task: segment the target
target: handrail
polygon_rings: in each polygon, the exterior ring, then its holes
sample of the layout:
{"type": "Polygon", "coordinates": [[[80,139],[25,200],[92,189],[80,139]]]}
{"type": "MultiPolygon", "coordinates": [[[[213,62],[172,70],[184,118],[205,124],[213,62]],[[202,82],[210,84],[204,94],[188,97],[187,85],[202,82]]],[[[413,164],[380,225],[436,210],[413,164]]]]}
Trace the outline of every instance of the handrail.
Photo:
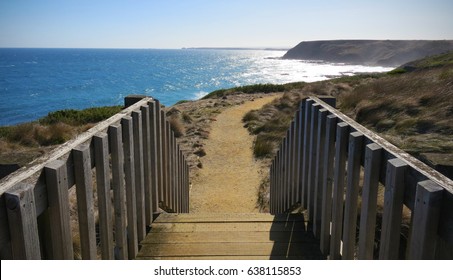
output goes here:
{"type": "Polygon", "coordinates": [[[138,98],[135,96],[124,99],[129,107],[8,176],[0,181],[0,259],[74,259],[72,226],[79,227],[81,255],[82,259],[96,259],[99,245],[102,259],[133,259],[138,252],[138,244],[145,236],[154,219],[154,215],[163,209],[169,212],[189,212],[189,185],[188,166],[158,100],[143,96],[138,98]],[[79,224],[71,224],[70,210],[77,207],[76,220],[79,224]],[[97,243],[96,228],[99,228],[100,242],[97,243]],[[76,194],[76,207],[70,203],[75,200],[74,189],[76,194]]]}
{"type": "Polygon", "coordinates": [[[288,212],[298,206],[308,210],[308,218],[314,234],[320,241],[321,251],[332,259],[370,259],[374,258],[393,259],[404,257],[412,259],[434,259],[447,255],[451,257],[453,238],[453,181],[388,142],[378,135],[365,128],[330,105],[333,101],[331,97],[323,101],[316,97],[311,97],[302,102],[271,166],[270,209],[272,213],[288,212]],[[400,254],[400,237],[403,207],[407,207],[411,213],[408,245],[404,254],[400,254]],[[382,190],[385,186],[384,201],[379,201],[379,206],[383,208],[382,213],[378,211],[378,190],[382,190]],[[375,247],[375,243],[379,243],[379,253],[375,247]],[[377,221],[377,213],[382,221],[377,221]],[[376,237],[378,230],[382,234],[376,237]]]}

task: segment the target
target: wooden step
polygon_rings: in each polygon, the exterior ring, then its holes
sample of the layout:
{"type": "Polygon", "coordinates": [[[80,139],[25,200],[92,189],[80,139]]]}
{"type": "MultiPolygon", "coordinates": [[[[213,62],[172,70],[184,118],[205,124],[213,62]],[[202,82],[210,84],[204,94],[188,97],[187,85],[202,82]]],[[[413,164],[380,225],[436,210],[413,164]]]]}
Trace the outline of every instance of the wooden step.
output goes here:
{"type": "Polygon", "coordinates": [[[281,222],[304,221],[304,215],[291,214],[285,215],[286,214],[273,215],[261,213],[212,213],[192,214],[188,213],[180,214],[168,214],[168,213],[159,216],[155,221],[155,223],[198,223],[219,222],[223,223],[228,222],[281,222]]]}
{"type": "Polygon", "coordinates": [[[207,213],[201,214],[166,214],[159,215],[152,225],[151,230],[141,244],[141,249],[136,259],[239,259],[254,259],[258,260],[267,259],[324,259],[319,250],[319,244],[312,234],[306,231],[306,224],[302,215],[279,215],[275,216],[268,214],[207,213]]]}

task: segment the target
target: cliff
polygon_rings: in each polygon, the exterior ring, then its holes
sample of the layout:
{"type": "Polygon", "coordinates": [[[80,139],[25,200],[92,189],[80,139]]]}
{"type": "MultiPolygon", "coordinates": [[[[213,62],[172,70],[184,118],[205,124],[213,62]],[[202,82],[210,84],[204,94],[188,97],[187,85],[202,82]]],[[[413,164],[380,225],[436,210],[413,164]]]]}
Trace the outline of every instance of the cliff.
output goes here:
{"type": "Polygon", "coordinates": [[[398,66],[408,62],[428,56],[442,53],[453,50],[453,40],[440,40],[436,41],[418,40],[334,40],[332,41],[310,41],[302,42],[287,52],[282,58],[287,59],[316,60],[321,60],[330,62],[380,66],[398,66]]]}

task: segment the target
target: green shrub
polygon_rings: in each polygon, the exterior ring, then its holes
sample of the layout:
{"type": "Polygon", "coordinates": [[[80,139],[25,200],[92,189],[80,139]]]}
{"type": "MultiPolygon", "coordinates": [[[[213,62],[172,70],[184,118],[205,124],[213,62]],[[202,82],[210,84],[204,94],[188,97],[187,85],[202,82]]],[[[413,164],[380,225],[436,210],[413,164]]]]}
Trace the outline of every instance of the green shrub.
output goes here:
{"type": "Polygon", "coordinates": [[[122,106],[109,106],[105,107],[100,107],[90,108],[82,110],[76,110],[70,109],[57,111],[49,113],[46,117],[40,119],[39,122],[46,125],[55,124],[60,122],[65,123],[71,125],[82,125],[90,123],[94,123],[99,122],[108,118],[118,113],[122,110],[122,106]]]}

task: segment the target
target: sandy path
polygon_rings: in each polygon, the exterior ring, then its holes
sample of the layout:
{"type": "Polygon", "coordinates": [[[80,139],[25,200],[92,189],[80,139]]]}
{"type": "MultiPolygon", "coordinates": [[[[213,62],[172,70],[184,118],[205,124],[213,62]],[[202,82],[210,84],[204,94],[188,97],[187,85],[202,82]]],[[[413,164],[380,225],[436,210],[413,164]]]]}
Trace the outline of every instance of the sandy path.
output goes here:
{"type": "Polygon", "coordinates": [[[212,127],[209,138],[204,148],[207,155],[201,158],[203,167],[192,183],[190,203],[190,212],[199,213],[208,212],[227,213],[231,212],[240,213],[245,213],[258,212],[256,205],[258,187],[261,181],[262,176],[259,172],[259,166],[254,159],[252,152],[252,148],[254,137],[250,135],[247,130],[243,127],[242,118],[244,114],[251,110],[260,108],[277,97],[275,96],[266,97],[258,99],[227,109],[216,117],[216,121],[212,123],[212,127]]]}

